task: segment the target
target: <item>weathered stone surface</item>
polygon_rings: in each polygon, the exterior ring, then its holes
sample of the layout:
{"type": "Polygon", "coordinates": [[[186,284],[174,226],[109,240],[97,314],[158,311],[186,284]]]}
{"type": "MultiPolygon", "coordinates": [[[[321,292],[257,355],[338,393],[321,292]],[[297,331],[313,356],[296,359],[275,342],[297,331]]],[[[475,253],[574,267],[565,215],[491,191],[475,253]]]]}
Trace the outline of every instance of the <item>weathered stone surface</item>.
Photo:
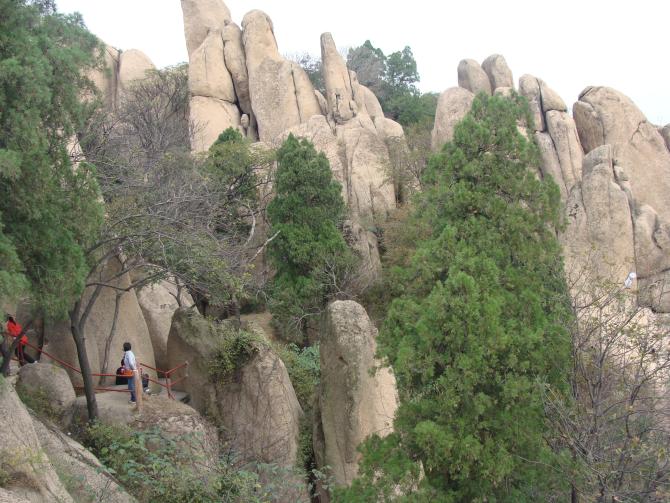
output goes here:
{"type": "Polygon", "coordinates": [[[105,68],[93,71],[88,75],[96,87],[101,93],[105,104],[110,111],[116,106],[116,97],[118,82],[119,51],[106,44],[102,50],[102,55],[105,68]]]}
{"type": "Polygon", "coordinates": [[[221,406],[223,424],[236,451],[248,455],[261,462],[274,463],[287,467],[293,466],[297,458],[297,444],[299,433],[299,424],[302,412],[289,379],[287,370],[279,357],[269,349],[264,349],[248,363],[241,368],[234,381],[219,388],[218,396],[221,406]]]}
{"type": "Polygon", "coordinates": [[[388,149],[384,142],[373,128],[350,124],[345,128],[338,128],[338,139],[344,146],[344,167],[343,188],[345,192],[345,200],[349,208],[352,221],[349,230],[353,239],[352,243],[363,259],[366,269],[362,271],[361,280],[373,280],[379,277],[381,265],[377,248],[377,239],[373,231],[375,224],[384,221],[395,204],[394,188],[387,174],[387,168],[390,164],[388,149]]]}
{"type": "Polygon", "coordinates": [[[535,131],[545,131],[546,129],[542,107],[539,79],[531,75],[525,74],[519,78],[519,93],[527,99],[533,118],[535,131]]]}
{"type": "Polygon", "coordinates": [[[638,210],[635,220],[635,236],[636,250],[637,272],[638,276],[643,277],[665,270],[670,269],[670,223],[661,221],[655,210],[651,207],[647,205],[642,205],[638,210]]]}
{"type": "MultiPolygon", "coordinates": [[[[94,304],[84,328],[88,355],[92,371],[96,373],[100,373],[107,359],[107,373],[114,373],[123,354],[122,348],[123,342],[130,342],[138,361],[155,367],[155,360],[150,335],[137,299],[136,292],[132,289],[121,295],[115,332],[111,334],[115,310],[117,289],[109,287],[103,287],[97,300],[94,304]]],[[[45,327],[45,350],[79,369],[78,358],[68,323],[62,323],[45,327]]],[[[97,274],[89,278],[94,281],[100,279],[104,281],[119,274],[121,270],[121,263],[113,257],[102,272],[100,278],[97,274]]],[[[118,289],[126,289],[132,284],[128,274],[124,274],[110,283],[118,289]]],[[[86,306],[95,287],[88,287],[84,293],[82,305],[86,306]]],[[[82,385],[81,375],[68,371],[73,384],[82,385]]],[[[154,371],[148,371],[152,376],[154,371]]]]}
{"type": "MultiPolygon", "coordinates": [[[[218,459],[219,448],[217,428],[192,407],[167,397],[165,393],[158,395],[143,394],[141,410],[128,404],[128,394],[119,392],[98,393],[97,397],[99,420],[102,424],[114,426],[128,426],[131,430],[140,431],[158,430],[167,438],[175,440],[180,447],[192,454],[197,462],[201,463],[203,467],[214,467],[218,459]]],[[[81,396],[75,402],[75,418],[82,422],[87,421],[86,402],[85,397],[81,396]]]]}
{"type": "Polygon", "coordinates": [[[646,119],[642,113],[629,98],[615,90],[607,87],[586,87],[579,96],[579,101],[574,104],[573,111],[584,149],[587,153],[596,147],[606,144],[612,144],[629,141],[638,128],[646,119]]]}
{"type": "Polygon", "coordinates": [[[217,409],[215,392],[213,384],[210,380],[208,362],[217,349],[220,338],[214,324],[209,323],[197,313],[187,309],[178,309],[173,316],[167,345],[168,365],[171,369],[187,361],[188,365],[187,373],[189,377],[179,384],[176,388],[189,394],[190,398],[189,404],[197,410],[207,414],[215,413],[217,409]]]}
{"type": "Polygon", "coordinates": [[[189,307],[195,303],[188,292],[182,291],[179,295],[175,284],[164,280],[159,283],[145,286],[137,292],[138,301],[145,319],[151,338],[157,368],[168,371],[167,344],[173,314],[180,306],[189,307]],[[180,296],[180,302],[176,299],[180,296]]]}
{"type": "Polygon", "coordinates": [[[385,140],[404,140],[404,130],[400,124],[390,119],[383,117],[376,117],[374,121],[375,127],[380,137],[385,140]]]}
{"type": "Polygon", "coordinates": [[[40,440],[41,445],[49,461],[62,480],[65,480],[70,494],[75,501],[80,502],[91,501],[111,503],[133,503],[137,501],[125,491],[104,468],[100,462],[90,451],[61,431],[33,418],[33,426],[40,440]]]}
{"type": "Polygon", "coordinates": [[[565,112],[552,110],[546,112],[545,117],[546,126],[556,151],[561,170],[562,181],[568,194],[572,188],[582,178],[582,169],[583,153],[574,120],[565,112]]]}
{"type": "Polygon", "coordinates": [[[220,31],[211,31],[200,46],[189,55],[189,89],[192,96],[198,96],[214,98],[234,103],[236,102],[235,90],[232,78],[226,66],[224,59],[224,44],[220,31]]]}
{"type": "Polygon", "coordinates": [[[550,135],[545,132],[535,132],[535,136],[541,157],[541,172],[543,177],[551,176],[554,181],[558,186],[561,194],[561,200],[566,202],[569,190],[564,180],[560,162],[553,142],[550,135]]]}
{"type": "Polygon", "coordinates": [[[458,75],[458,85],[461,87],[470,91],[474,94],[481,92],[491,95],[492,94],[491,85],[488,76],[476,60],[469,59],[460,60],[457,71],[458,75]]]}
{"type": "Polygon", "coordinates": [[[628,174],[632,191],[635,196],[636,207],[646,203],[653,208],[663,221],[670,221],[670,205],[667,198],[670,193],[670,154],[663,138],[655,126],[651,125],[631,100],[619,92],[607,87],[591,87],[583,91],[573,108],[576,124],[586,152],[603,144],[612,144],[615,162],[625,169],[628,174]]]}
{"type": "Polygon", "coordinates": [[[343,161],[341,147],[336,136],[327,121],[326,117],[322,115],[314,116],[304,123],[293,127],[286,131],[277,140],[275,146],[279,146],[290,134],[300,138],[305,138],[314,144],[316,150],[325,154],[328,159],[333,176],[343,185],[343,197],[346,197],[346,190],[344,189],[345,175],[345,167],[343,161]]]}
{"type": "Polygon", "coordinates": [[[352,301],[337,301],[328,306],[322,327],[320,351],[321,359],[321,387],[319,396],[320,424],[323,444],[316,442],[315,448],[320,451],[318,455],[329,468],[336,483],[342,485],[349,485],[357,473],[360,456],[357,448],[365,438],[374,433],[384,436],[392,431],[392,423],[398,401],[394,377],[388,368],[378,368],[373,376],[369,371],[379,365],[374,357],[376,348],[375,340],[377,332],[362,306],[352,301]]]}
{"type": "Polygon", "coordinates": [[[119,60],[118,83],[120,89],[127,88],[134,81],[143,79],[147,77],[147,73],[155,69],[155,67],[149,58],[141,51],[135,49],[131,49],[120,53],[119,60]]]}
{"type": "Polygon", "coordinates": [[[564,249],[568,282],[572,284],[596,286],[622,284],[630,271],[635,271],[635,256],[633,228],[628,196],[615,179],[612,150],[611,146],[605,145],[589,153],[584,160],[582,181],[575,186],[566,203],[567,227],[561,238],[564,249]]]}
{"type": "Polygon", "coordinates": [[[243,36],[243,41],[247,63],[247,69],[258,67],[265,59],[269,58],[279,62],[283,60],[279,53],[274,33],[274,28],[271,20],[267,14],[259,10],[252,10],[245,15],[242,22],[243,36]]]}
{"type": "Polygon", "coordinates": [[[661,137],[662,136],[665,142],[668,149],[670,150],[670,124],[660,128],[661,137]]]}
{"type": "Polygon", "coordinates": [[[312,84],[307,74],[301,66],[297,63],[291,62],[293,82],[295,89],[295,94],[301,123],[307,121],[313,116],[322,114],[321,109],[312,84]]]}
{"type": "Polygon", "coordinates": [[[303,70],[293,63],[282,58],[279,54],[270,18],[263,11],[255,10],[246,14],[242,23],[244,44],[252,108],[257,122],[260,141],[273,142],[280,134],[289,128],[309,119],[313,114],[320,114],[321,110],[312,86],[303,70]]]}
{"type": "Polygon", "coordinates": [[[352,79],[354,101],[356,104],[359,112],[367,113],[374,122],[384,118],[384,113],[378,99],[370,89],[360,84],[355,76],[355,72],[350,72],[352,79]]]}
{"type": "Polygon", "coordinates": [[[0,503],[31,503],[30,501],[20,496],[18,496],[0,487],[0,503]]]}
{"type": "Polygon", "coordinates": [[[187,49],[189,55],[199,47],[211,31],[223,29],[225,25],[231,22],[231,17],[230,12],[222,0],[181,0],[187,49]]]}
{"type": "Polygon", "coordinates": [[[244,51],[242,33],[241,29],[234,23],[228,23],[222,31],[222,37],[224,45],[224,50],[225,64],[232,77],[233,82],[240,109],[248,115],[252,114],[251,99],[250,101],[248,74],[246,64],[246,57],[244,51]]]}
{"type": "Polygon", "coordinates": [[[36,432],[33,426],[32,418],[12,387],[7,381],[1,381],[0,386],[0,422],[3,426],[0,430],[0,457],[3,469],[7,472],[9,480],[3,489],[10,494],[9,498],[28,500],[32,503],[73,503],[73,500],[61,482],[53,467],[44,453],[36,432]]]}
{"type": "Polygon", "coordinates": [[[358,110],[353,98],[353,93],[350,76],[345,63],[342,57],[339,53],[330,32],[321,34],[321,46],[322,68],[326,91],[326,97],[329,107],[329,112],[337,124],[341,124],[351,119],[356,115],[358,110]]]}
{"type": "Polygon", "coordinates": [[[321,115],[326,116],[328,113],[328,105],[327,101],[321,92],[317,90],[314,91],[314,92],[318,102],[320,110],[321,110],[321,115]]]}
{"type": "Polygon", "coordinates": [[[278,61],[268,58],[258,67],[254,68],[250,67],[250,91],[254,113],[257,119],[259,136],[261,141],[271,141],[288,128],[301,123],[301,118],[293,85],[293,65],[287,61],[278,61]]]}
{"type": "Polygon", "coordinates": [[[61,367],[44,362],[33,364],[21,367],[17,384],[23,392],[36,397],[36,400],[44,400],[46,406],[53,415],[52,419],[57,420],[62,427],[68,427],[72,419],[75,392],[67,373],[61,367]]]}
{"type": "Polygon", "coordinates": [[[507,87],[514,88],[512,73],[507,64],[503,56],[498,54],[494,54],[485,59],[482,64],[482,68],[487,75],[493,92],[500,87],[507,87]]]}
{"type": "Polygon", "coordinates": [[[433,151],[437,151],[441,149],[444,144],[452,139],[455,126],[470,110],[474,97],[473,93],[465,89],[458,87],[453,87],[444,91],[439,97],[436,111],[435,122],[432,132],[432,136],[431,143],[433,151]]]}
{"type": "Polygon", "coordinates": [[[499,87],[495,89],[494,94],[494,95],[499,96],[506,97],[510,97],[514,91],[514,87],[499,87]]]}
{"type": "Polygon", "coordinates": [[[234,104],[220,99],[198,96],[193,96],[190,102],[190,116],[191,120],[194,125],[194,133],[192,141],[192,149],[196,152],[202,152],[207,150],[224,130],[230,127],[237,128],[241,125],[239,108],[234,104]]]}
{"type": "Polygon", "coordinates": [[[567,106],[561,97],[542,80],[538,79],[541,97],[542,108],[543,114],[553,110],[563,112],[567,112],[567,106]]]}
{"type": "Polygon", "coordinates": [[[224,382],[215,382],[210,376],[208,363],[224,336],[218,327],[194,312],[180,309],[174,315],[168,343],[168,353],[171,362],[189,360],[188,377],[180,387],[191,395],[191,402],[194,407],[214,418],[219,426],[225,428],[226,438],[242,458],[249,461],[254,460],[289,467],[295,463],[297,454],[299,423],[302,413],[284,365],[275,353],[268,348],[262,348],[229,379],[224,382]]]}
{"type": "Polygon", "coordinates": [[[640,284],[640,300],[642,304],[650,307],[656,311],[665,312],[670,312],[670,223],[661,220],[655,210],[647,205],[642,205],[638,210],[635,220],[635,245],[637,274],[640,284]]]}

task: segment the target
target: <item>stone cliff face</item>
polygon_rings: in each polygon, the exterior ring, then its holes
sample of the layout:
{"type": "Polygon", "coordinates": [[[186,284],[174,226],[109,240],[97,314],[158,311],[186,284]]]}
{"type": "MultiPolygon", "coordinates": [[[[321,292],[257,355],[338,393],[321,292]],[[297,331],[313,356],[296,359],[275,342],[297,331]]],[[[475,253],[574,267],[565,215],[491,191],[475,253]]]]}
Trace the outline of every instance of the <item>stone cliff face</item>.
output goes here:
{"type": "MultiPolygon", "coordinates": [[[[638,304],[659,313],[670,313],[670,153],[668,145],[669,127],[660,128],[650,124],[631,100],[619,92],[606,87],[587,87],[574,105],[572,117],[563,99],[542,80],[529,74],[519,78],[518,92],[528,100],[534,121],[533,132],[541,153],[540,176],[551,176],[558,186],[565,205],[567,227],[560,237],[564,250],[566,272],[573,289],[583,287],[584,283],[622,286],[629,273],[635,272],[638,280],[638,304]]],[[[513,85],[512,75],[502,56],[495,55],[486,59],[480,68],[474,60],[462,60],[458,67],[458,88],[447,89],[440,96],[433,133],[433,149],[437,150],[452,138],[455,125],[468,111],[475,92],[506,94],[513,85]]]]}
{"type": "Polygon", "coordinates": [[[315,90],[304,70],[296,63],[284,59],[279,52],[271,19],[263,11],[253,10],[244,16],[241,29],[232,20],[228,9],[221,0],[182,0],[185,32],[190,61],[189,76],[194,151],[205,151],[227,127],[237,128],[251,139],[277,146],[290,133],[310,139],[329,159],[334,175],[343,184],[343,196],[350,210],[350,219],[347,223],[349,241],[363,258],[362,275],[372,281],[379,277],[381,267],[376,236],[374,232],[375,222],[384,219],[395,203],[394,187],[389,180],[388,169],[390,165],[389,142],[404,142],[404,134],[401,126],[385,117],[377,99],[371,91],[358,83],[355,73],[348,70],[330,34],[326,33],[320,37],[326,97],[315,90]]]}
{"type": "Polygon", "coordinates": [[[393,420],[398,403],[395,378],[388,368],[381,367],[375,356],[377,331],[362,306],[352,301],[337,301],[328,306],[321,332],[321,383],[317,404],[318,412],[315,416],[314,441],[315,455],[319,466],[328,466],[335,482],[340,485],[349,485],[356,476],[361,455],[356,448],[371,434],[385,436],[392,432],[393,420]]]}
{"type": "Polygon", "coordinates": [[[147,72],[156,69],[150,59],[142,52],[136,49],[132,49],[125,51],[119,51],[106,44],[102,50],[102,56],[105,68],[91,73],[89,77],[101,93],[105,104],[111,110],[116,108],[120,94],[134,81],[144,79],[147,72]]]}

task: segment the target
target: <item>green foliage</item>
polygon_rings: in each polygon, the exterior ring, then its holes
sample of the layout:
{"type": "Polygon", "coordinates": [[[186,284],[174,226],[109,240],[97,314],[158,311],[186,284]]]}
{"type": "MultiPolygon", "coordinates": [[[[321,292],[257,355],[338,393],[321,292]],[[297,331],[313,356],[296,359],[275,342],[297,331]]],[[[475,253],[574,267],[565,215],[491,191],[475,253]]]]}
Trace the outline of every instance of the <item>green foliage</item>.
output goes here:
{"type": "Polygon", "coordinates": [[[322,68],[322,63],[320,58],[312,56],[308,52],[291,56],[290,59],[298,63],[305,71],[315,89],[325,94],[325,83],[322,68]]]}
{"type": "Polygon", "coordinates": [[[235,371],[243,366],[263,347],[268,345],[264,338],[255,333],[233,328],[230,324],[219,324],[218,329],[220,336],[218,347],[214,350],[208,363],[208,369],[210,378],[216,382],[226,382],[234,375],[235,371]]]}
{"type": "MultiPolygon", "coordinates": [[[[210,470],[203,468],[203,460],[194,455],[190,449],[186,448],[156,430],[147,432],[133,432],[126,428],[109,426],[95,423],[85,431],[85,444],[96,455],[111,474],[141,502],[151,503],[157,501],[169,503],[195,502],[210,503],[247,501],[252,502],[267,501],[259,490],[258,477],[253,473],[235,469],[231,464],[221,460],[217,466],[210,470]]],[[[179,439],[182,443],[189,439],[179,439]]]]}
{"type": "Polygon", "coordinates": [[[68,154],[67,143],[90,113],[90,105],[82,101],[82,95],[93,94],[91,82],[83,76],[97,65],[93,55],[98,47],[98,40],[86,30],[80,16],[56,14],[51,6],[41,3],[34,4],[19,0],[0,0],[0,262],[3,267],[0,276],[0,299],[13,298],[22,293],[29,293],[34,306],[48,315],[62,318],[73,301],[81,294],[88,269],[83,249],[89,245],[102,220],[102,210],[98,202],[99,191],[95,181],[93,167],[84,163],[74,170],[68,154]]]}
{"type": "Polygon", "coordinates": [[[210,184],[230,199],[228,202],[230,206],[236,209],[244,205],[254,208],[258,202],[258,182],[254,168],[263,162],[250,148],[250,144],[237,129],[229,128],[222,133],[210,148],[204,168],[210,184]],[[232,204],[237,201],[237,205],[232,204]]]}
{"type": "Polygon", "coordinates": [[[539,164],[537,147],[518,132],[517,121],[526,120],[529,108],[521,98],[478,96],[466,118],[455,129],[454,140],[432,159],[424,177],[424,191],[418,197],[408,225],[431,230],[429,237],[419,242],[407,266],[394,268],[392,281],[399,283],[400,295],[392,301],[378,339],[380,355],[393,366],[402,398],[394,423],[396,433],[384,439],[373,439],[365,446],[360,481],[340,495],[340,501],[381,501],[393,492],[391,484],[400,481],[408,501],[547,501],[558,484],[551,465],[555,460],[547,444],[547,429],[543,407],[543,390],[561,393],[569,370],[570,340],[565,328],[571,319],[559,245],[554,234],[559,223],[559,192],[553,181],[539,181],[532,170],[539,164]],[[425,474],[420,480],[415,462],[420,461],[425,474]]]}
{"type": "Polygon", "coordinates": [[[432,130],[436,112],[438,95],[435,93],[429,93],[421,94],[414,92],[395,93],[384,103],[383,108],[385,112],[404,126],[418,125],[428,130],[432,130]]]}
{"type": "Polygon", "coordinates": [[[270,309],[286,337],[300,342],[305,316],[317,314],[334,287],[322,279],[321,274],[324,269],[336,271],[352,257],[338,227],[344,214],[344,202],[341,195],[341,185],[333,179],[328,161],[323,153],[317,153],[312,144],[304,139],[298,140],[291,134],[277,153],[278,165],[275,182],[276,196],[268,206],[267,213],[271,226],[271,235],[277,235],[268,248],[269,255],[277,271],[271,294],[270,309]]]}
{"type": "Polygon", "coordinates": [[[375,48],[369,40],[366,40],[363,45],[355,48],[350,48],[347,55],[347,67],[356,72],[359,82],[367,87],[382,101],[385,97],[384,93],[386,92],[384,79],[386,72],[386,56],[380,48],[375,48]]]}
{"type": "Polygon", "coordinates": [[[386,61],[385,82],[390,89],[392,94],[397,93],[407,93],[416,94],[417,90],[414,84],[420,80],[417,68],[417,65],[410,47],[406,46],[402,51],[397,51],[389,55],[386,61]]]}
{"type": "Polygon", "coordinates": [[[304,415],[301,419],[300,426],[298,452],[296,466],[304,468],[308,473],[315,475],[316,466],[313,448],[314,401],[316,397],[316,391],[320,381],[320,359],[319,344],[302,348],[294,344],[275,344],[275,350],[286,366],[289,376],[304,415]]]}
{"type": "Polygon", "coordinates": [[[411,49],[408,45],[401,51],[394,52],[387,56],[380,49],[373,46],[367,39],[363,45],[349,50],[347,57],[347,66],[356,72],[359,82],[369,88],[377,97],[386,115],[403,125],[420,124],[432,128],[437,102],[437,95],[433,93],[421,94],[416,86],[420,79],[417,66],[411,49]]]}
{"type": "Polygon", "coordinates": [[[9,486],[12,480],[12,476],[11,475],[4,466],[4,464],[0,464],[0,488],[5,488],[9,486]]]}
{"type": "Polygon", "coordinates": [[[286,367],[292,384],[299,402],[304,411],[311,411],[315,390],[320,381],[320,356],[318,344],[301,348],[294,344],[285,345],[277,345],[276,349],[279,355],[286,367]]]}

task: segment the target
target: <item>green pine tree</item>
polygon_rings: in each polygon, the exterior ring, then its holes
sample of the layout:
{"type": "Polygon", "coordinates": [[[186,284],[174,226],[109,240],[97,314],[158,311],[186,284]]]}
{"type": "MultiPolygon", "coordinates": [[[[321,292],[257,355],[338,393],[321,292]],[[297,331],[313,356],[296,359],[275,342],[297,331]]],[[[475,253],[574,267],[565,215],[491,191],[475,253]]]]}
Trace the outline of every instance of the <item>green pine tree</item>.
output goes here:
{"type": "Polygon", "coordinates": [[[324,268],[338,269],[346,264],[351,255],[339,228],[345,208],[340,185],[333,177],[328,160],[323,153],[317,153],[312,144],[306,139],[298,140],[291,134],[276,154],[278,165],[275,182],[276,196],[268,206],[267,213],[271,226],[271,234],[279,233],[269,246],[269,255],[276,269],[270,307],[275,318],[281,326],[286,337],[301,342],[301,330],[307,317],[318,314],[330,291],[329,286],[321,278],[324,268]]]}
{"type": "Polygon", "coordinates": [[[74,301],[81,295],[88,270],[84,251],[96,234],[103,216],[92,166],[82,163],[74,170],[68,154],[68,141],[81,127],[90,110],[91,103],[82,101],[82,95],[93,95],[93,85],[84,75],[97,65],[94,56],[99,42],[84,26],[80,16],[56,14],[52,1],[0,0],[0,269],[0,301],[28,294],[38,313],[63,318],[74,301]]]}
{"type": "Polygon", "coordinates": [[[552,453],[547,444],[548,433],[543,412],[543,394],[548,386],[560,392],[569,373],[570,340],[566,330],[570,312],[560,250],[555,231],[559,224],[560,200],[557,187],[551,180],[540,181],[534,172],[539,163],[537,147],[519,132],[518,123],[531,120],[524,99],[478,95],[468,116],[456,127],[453,141],[432,159],[425,178],[425,191],[418,196],[413,217],[415,225],[431,229],[431,236],[418,244],[409,265],[391,272],[402,293],[391,303],[378,340],[380,353],[393,366],[402,400],[394,422],[395,433],[384,439],[374,438],[365,444],[360,476],[351,489],[338,493],[338,501],[384,501],[389,500],[463,502],[502,502],[547,501],[557,482],[552,470],[552,453]]]}

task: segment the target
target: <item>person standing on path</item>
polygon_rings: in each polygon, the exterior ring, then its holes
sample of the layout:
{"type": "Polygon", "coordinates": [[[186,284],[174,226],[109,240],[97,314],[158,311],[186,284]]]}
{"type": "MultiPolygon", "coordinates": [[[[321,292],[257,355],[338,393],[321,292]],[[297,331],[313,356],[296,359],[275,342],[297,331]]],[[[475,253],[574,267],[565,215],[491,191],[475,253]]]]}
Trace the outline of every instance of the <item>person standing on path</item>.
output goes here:
{"type": "Polygon", "coordinates": [[[128,341],[123,344],[124,357],[123,358],[123,366],[127,369],[133,370],[133,376],[128,376],[128,388],[130,391],[131,397],[129,403],[136,403],[135,385],[135,381],[134,377],[137,372],[137,364],[135,356],[131,349],[131,345],[128,341]]]}

